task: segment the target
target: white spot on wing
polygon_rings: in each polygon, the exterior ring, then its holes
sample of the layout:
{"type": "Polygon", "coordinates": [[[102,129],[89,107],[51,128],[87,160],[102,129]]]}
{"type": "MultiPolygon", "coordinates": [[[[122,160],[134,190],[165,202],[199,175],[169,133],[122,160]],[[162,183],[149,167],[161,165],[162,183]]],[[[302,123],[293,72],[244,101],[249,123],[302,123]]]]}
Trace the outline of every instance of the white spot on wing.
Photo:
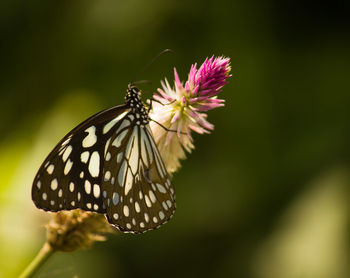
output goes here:
{"type": "Polygon", "coordinates": [[[125,184],[125,195],[127,195],[131,189],[133,184],[133,177],[131,172],[130,169],[129,169],[127,173],[125,184]]]}
{"type": "Polygon", "coordinates": [[[58,182],[56,178],[51,181],[51,185],[50,185],[52,190],[56,190],[58,186],[58,182]]]}
{"type": "Polygon", "coordinates": [[[70,134],[69,138],[66,139],[61,145],[61,147],[65,147],[69,142],[71,139],[72,134],[71,136],[70,134]]]}
{"type": "Polygon", "coordinates": [[[86,179],[84,186],[86,193],[89,194],[91,193],[91,183],[87,180],[86,179]]]}
{"type": "MultiPolygon", "coordinates": [[[[132,135],[133,139],[133,144],[131,147],[131,151],[129,155],[128,150],[126,151],[128,159],[129,159],[129,164],[131,168],[132,173],[135,175],[138,170],[139,156],[139,147],[137,143],[138,141],[138,129],[140,129],[136,126],[135,125],[134,130],[132,135]]],[[[130,143],[129,141],[128,148],[130,143]]]]}
{"type": "Polygon", "coordinates": [[[166,187],[169,188],[171,183],[169,179],[165,182],[166,187]]]}
{"type": "Polygon", "coordinates": [[[129,112],[127,111],[124,112],[117,117],[112,120],[105,125],[103,129],[103,134],[105,134],[120,120],[129,112]]]}
{"type": "Polygon", "coordinates": [[[136,200],[134,204],[135,206],[135,210],[138,214],[140,211],[140,207],[137,201],[136,200]]]}
{"type": "Polygon", "coordinates": [[[144,217],[146,222],[148,223],[149,221],[149,217],[148,213],[144,213],[144,217]]]}
{"type": "Polygon", "coordinates": [[[145,199],[147,207],[149,207],[149,209],[152,205],[152,204],[148,196],[149,195],[145,195],[145,199]]]}
{"type": "Polygon", "coordinates": [[[127,217],[129,216],[129,210],[128,206],[124,205],[123,210],[124,215],[127,217]]]}
{"type": "Polygon", "coordinates": [[[150,190],[149,193],[150,199],[154,204],[156,201],[156,197],[153,192],[153,191],[150,190]]]}
{"type": "Polygon", "coordinates": [[[72,182],[70,182],[69,187],[70,192],[73,192],[74,190],[74,183],[72,182]]]}
{"type": "Polygon", "coordinates": [[[112,145],[118,148],[120,147],[122,141],[128,132],[128,129],[126,129],[120,133],[115,139],[112,143],[112,145]]]}
{"type": "Polygon", "coordinates": [[[67,175],[71,169],[73,164],[73,163],[69,158],[68,161],[66,163],[64,170],[64,174],[67,175]]]}
{"type": "Polygon", "coordinates": [[[141,150],[141,156],[142,160],[146,167],[150,167],[149,166],[147,155],[147,151],[145,143],[145,140],[147,140],[147,138],[144,138],[144,132],[142,127],[141,129],[141,135],[140,133],[141,138],[140,142],[141,142],[140,146],[141,150]]]}
{"type": "Polygon", "coordinates": [[[147,152],[149,156],[149,161],[150,159],[149,163],[152,164],[153,160],[153,154],[152,149],[150,143],[148,139],[148,135],[147,137],[146,132],[143,127],[142,129],[141,127],[142,135],[141,133],[141,138],[142,138],[147,150],[147,152]]]}
{"type": "Polygon", "coordinates": [[[155,187],[154,183],[151,184],[153,191],[156,191],[156,187],[155,187]]]}
{"type": "Polygon", "coordinates": [[[80,159],[81,157],[81,162],[86,163],[87,163],[87,162],[89,158],[89,153],[90,152],[86,151],[82,153],[81,152],[81,156],[80,159]]]}
{"type": "Polygon", "coordinates": [[[125,159],[119,171],[118,176],[118,182],[121,187],[123,186],[124,176],[125,178],[125,173],[127,168],[126,166],[126,162],[125,159]]]}
{"type": "Polygon", "coordinates": [[[70,144],[65,150],[62,156],[63,163],[64,162],[65,162],[71,153],[72,151],[72,147],[70,144]]]}
{"type": "Polygon", "coordinates": [[[114,192],[112,197],[113,199],[113,204],[116,205],[117,205],[119,201],[119,197],[118,193],[114,192]]]}
{"type": "Polygon", "coordinates": [[[51,174],[53,173],[54,169],[54,165],[52,164],[48,166],[46,170],[47,170],[48,174],[52,175],[51,174]]]}
{"type": "Polygon", "coordinates": [[[156,183],[156,185],[159,191],[160,192],[165,194],[166,192],[166,191],[165,187],[158,183],[156,183]]]}
{"type": "Polygon", "coordinates": [[[122,130],[130,125],[130,124],[129,120],[125,120],[127,119],[123,120],[123,121],[116,132],[116,134],[119,134],[121,130],[122,130]]]}
{"type": "Polygon", "coordinates": [[[104,176],[104,181],[109,181],[111,176],[111,172],[110,171],[106,171],[105,175],[104,176]]]}
{"type": "Polygon", "coordinates": [[[111,138],[109,138],[106,143],[105,145],[104,154],[105,155],[106,155],[110,142],[111,138]]]}
{"type": "Polygon", "coordinates": [[[117,163],[121,163],[120,162],[122,158],[123,154],[121,151],[119,154],[118,152],[117,159],[117,163]]]}
{"type": "Polygon", "coordinates": [[[96,127],[94,126],[92,126],[85,130],[85,132],[88,132],[88,134],[84,139],[82,142],[82,146],[85,148],[87,148],[93,146],[97,141],[97,137],[95,133],[96,131],[96,127]]]}
{"type": "Polygon", "coordinates": [[[93,189],[93,193],[95,197],[95,198],[99,198],[100,194],[100,186],[98,184],[94,184],[93,189]]]}
{"type": "Polygon", "coordinates": [[[98,177],[100,169],[99,170],[100,164],[100,157],[97,151],[94,151],[91,156],[88,169],[92,177],[98,177]]]}
{"type": "Polygon", "coordinates": [[[130,158],[132,146],[134,145],[135,147],[136,143],[133,141],[135,141],[135,137],[137,137],[137,129],[139,129],[135,126],[133,130],[133,132],[129,139],[126,149],[125,154],[127,158],[130,158]]]}

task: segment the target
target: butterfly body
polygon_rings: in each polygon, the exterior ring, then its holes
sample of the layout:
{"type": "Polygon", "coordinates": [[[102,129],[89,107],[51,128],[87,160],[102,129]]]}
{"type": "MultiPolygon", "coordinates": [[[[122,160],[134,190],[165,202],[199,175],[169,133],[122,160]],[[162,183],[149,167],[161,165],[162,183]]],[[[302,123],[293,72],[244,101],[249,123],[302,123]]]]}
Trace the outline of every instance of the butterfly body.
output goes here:
{"type": "Polygon", "coordinates": [[[126,232],[140,233],[156,228],[170,219],[175,210],[175,193],[169,176],[154,140],[149,124],[148,108],[144,105],[141,99],[141,92],[134,86],[129,85],[125,99],[125,104],[110,108],[94,115],[76,127],[62,139],[48,156],[40,168],[34,180],[32,188],[32,199],[36,206],[47,211],[69,210],[78,208],[89,211],[105,214],[109,222],[120,230],[126,232]]]}

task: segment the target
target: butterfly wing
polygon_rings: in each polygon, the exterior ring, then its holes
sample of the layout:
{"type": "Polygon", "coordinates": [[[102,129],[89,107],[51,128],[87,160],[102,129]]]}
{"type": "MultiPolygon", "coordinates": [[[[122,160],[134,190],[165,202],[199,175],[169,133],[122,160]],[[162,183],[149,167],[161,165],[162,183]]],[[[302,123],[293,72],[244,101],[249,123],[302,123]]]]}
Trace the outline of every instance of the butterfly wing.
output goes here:
{"type": "Polygon", "coordinates": [[[169,177],[157,147],[154,141],[152,133],[148,125],[144,126],[135,124],[136,118],[131,114],[124,118],[119,128],[109,142],[107,142],[105,154],[106,159],[103,172],[102,190],[104,205],[106,208],[108,221],[122,231],[126,232],[141,233],[151,229],[154,229],[168,221],[175,211],[175,193],[169,177]]]}
{"type": "Polygon", "coordinates": [[[35,205],[39,208],[49,211],[69,210],[79,208],[86,210],[102,213],[106,213],[100,192],[101,179],[102,175],[104,158],[103,156],[106,143],[113,133],[113,129],[118,128],[122,120],[131,109],[125,105],[121,105],[103,111],[94,115],[79,125],[66,135],[57,145],[44,161],[35,177],[32,188],[32,198],[35,205]]]}
{"type": "Polygon", "coordinates": [[[139,115],[134,112],[126,105],[121,105],[98,113],[85,121],[68,133],[57,145],[44,161],[34,180],[32,188],[32,199],[37,207],[49,211],[69,210],[78,208],[106,214],[109,222],[122,231],[139,233],[156,228],[170,219],[175,210],[175,192],[148,125],[143,125],[138,122],[139,115]]]}

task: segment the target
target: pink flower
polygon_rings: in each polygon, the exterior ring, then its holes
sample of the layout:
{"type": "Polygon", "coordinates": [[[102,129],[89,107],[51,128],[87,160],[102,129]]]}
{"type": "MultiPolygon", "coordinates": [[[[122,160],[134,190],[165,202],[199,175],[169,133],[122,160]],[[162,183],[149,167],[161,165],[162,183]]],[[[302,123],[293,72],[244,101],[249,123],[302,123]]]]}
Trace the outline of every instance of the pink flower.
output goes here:
{"type": "Polygon", "coordinates": [[[224,106],[224,100],[216,97],[220,93],[223,86],[227,83],[226,79],[230,77],[230,71],[229,58],[220,57],[214,58],[214,56],[205,60],[197,71],[197,64],[192,65],[185,85],[181,82],[175,67],[174,69],[174,87],[171,87],[167,80],[161,82],[162,88],[158,90],[158,94],[154,94],[153,98],[160,103],[154,102],[150,117],[172,131],[167,131],[155,122],[151,122],[151,126],[153,134],[169,173],[175,172],[180,166],[179,160],[186,158],[185,151],[190,152],[194,148],[191,130],[200,134],[209,133],[215,127],[206,120],[207,116],[206,112],[217,107],[224,106]]]}

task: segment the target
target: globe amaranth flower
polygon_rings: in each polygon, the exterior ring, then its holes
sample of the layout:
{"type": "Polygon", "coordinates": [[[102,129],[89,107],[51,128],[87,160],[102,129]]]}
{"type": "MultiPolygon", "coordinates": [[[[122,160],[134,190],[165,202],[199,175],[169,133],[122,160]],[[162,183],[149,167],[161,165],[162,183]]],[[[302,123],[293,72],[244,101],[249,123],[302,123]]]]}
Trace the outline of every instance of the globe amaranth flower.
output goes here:
{"type": "Polygon", "coordinates": [[[190,153],[194,147],[191,132],[193,131],[200,134],[209,133],[215,127],[207,121],[207,116],[206,112],[217,107],[224,106],[224,100],[217,97],[230,76],[230,59],[223,57],[212,58],[207,58],[201,66],[197,70],[197,64],[192,65],[188,76],[188,80],[183,85],[174,67],[174,87],[171,86],[167,80],[161,82],[162,88],[159,88],[157,93],[153,95],[154,100],[152,104],[151,118],[170,130],[169,132],[155,122],[151,122],[151,128],[158,147],[162,155],[163,160],[169,173],[175,172],[180,166],[180,160],[186,158],[185,150],[190,153]]]}

